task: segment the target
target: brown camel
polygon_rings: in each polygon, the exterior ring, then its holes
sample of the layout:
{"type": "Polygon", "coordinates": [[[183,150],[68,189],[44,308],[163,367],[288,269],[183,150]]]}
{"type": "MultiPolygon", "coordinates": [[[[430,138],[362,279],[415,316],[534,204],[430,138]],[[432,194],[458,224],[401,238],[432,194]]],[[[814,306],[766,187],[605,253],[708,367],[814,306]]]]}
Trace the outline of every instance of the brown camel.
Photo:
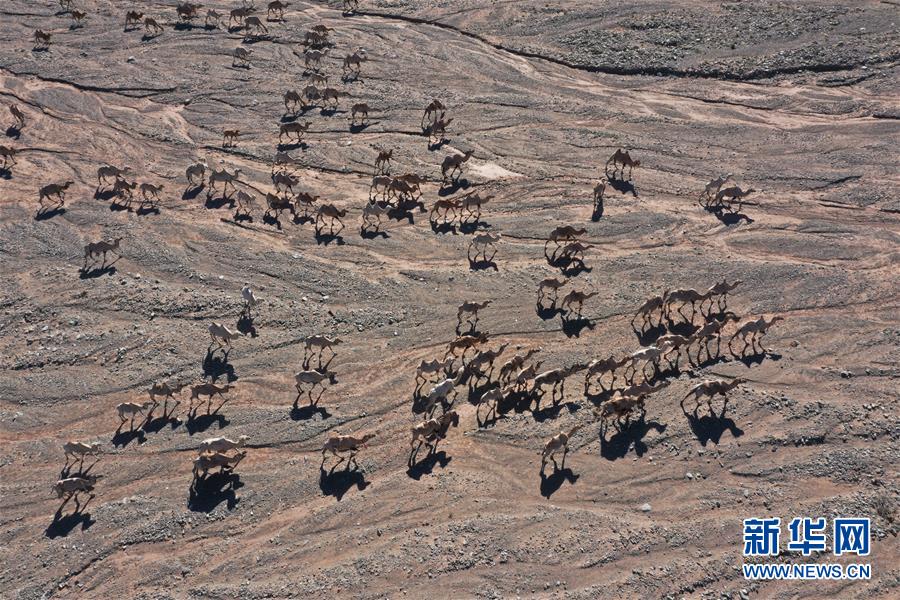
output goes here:
{"type": "Polygon", "coordinates": [[[621,149],[617,149],[615,153],[609,158],[606,164],[606,175],[612,179],[616,178],[617,165],[621,165],[620,177],[624,177],[624,171],[625,167],[629,167],[629,178],[630,180],[634,166],[640,166],[640,161],[632,159],[628,151],[624,151],[621,149]],[[609,168],[612,164],[612,175],[609,174],[609,168]]]}

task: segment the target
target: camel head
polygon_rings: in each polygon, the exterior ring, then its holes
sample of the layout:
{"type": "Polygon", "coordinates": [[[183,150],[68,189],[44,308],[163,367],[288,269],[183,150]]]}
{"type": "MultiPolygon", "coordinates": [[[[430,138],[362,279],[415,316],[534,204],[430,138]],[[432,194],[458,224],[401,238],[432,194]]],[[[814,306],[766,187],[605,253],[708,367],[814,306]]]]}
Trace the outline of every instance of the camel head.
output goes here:
{"type": "Polygon", "coordinates": [[[766,324],[766,326],[770,326],[779,321],[783,321],[785,317],[779,316],[773,316],[771,320],[766,324]]]}
{"type": "Polygon", "coordinates": [[[573,426],[568,433],[567,436],[569,439],[577,430],[582,429],[583,425],[579,423],[574,425],[573,426]]]}
{"type": "Polygon", "coordinates": [[[363,435],[360,441],[360,444],[365,444],[372,439],[376,437],[376,434],[372,433],[368,433],[364,435],[363,435]]]}
{"type": "Polygon", "coordinates": [[[237,447],[243,447],[248,440],[250,438],[246,435],[240,435],[237,441],[237,447]]]}
{"type": "Polygon", "coordinates": [[[729,386],[732,388],[736,387],[738,385],[749,382],[748,381],[748,379],[741,377],[736,377],[730,382],[729,386]]]}

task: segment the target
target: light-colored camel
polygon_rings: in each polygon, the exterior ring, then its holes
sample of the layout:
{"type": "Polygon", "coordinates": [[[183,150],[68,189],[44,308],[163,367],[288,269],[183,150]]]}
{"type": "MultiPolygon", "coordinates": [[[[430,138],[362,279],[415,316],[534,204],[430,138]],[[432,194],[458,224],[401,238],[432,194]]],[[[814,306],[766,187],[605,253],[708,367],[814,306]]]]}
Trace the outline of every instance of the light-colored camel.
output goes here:
{"type": "Polygon", "coordinates": [[[669,385],[669,381],[664,381],[652,386],[646,382],[628,387],[621,391],[619,397],[609,400],[602,405],[599,412],[594,411],[601,419],[604,424],[610,419],[614,417],[620,426],[624,421],[629,421],[636,410],[640,410],[642,415],[646,413],[645,400],[647,396],[669,385]]]}
{"type": "Polygon", "coordinates": [[[315,406],[321,394],[313,401],[313,392],[317,387],[321,387],[323,392],[324,390],[326,381],[330,381],[329,375],[313,370],[306,370],[295,373],[294,377],[295,381],[295,387],[298,393],[294,403],[296,407],[305,387],[310,386],[306,389],[311,406],[315,406]]]}
{"type": "Polygon", "coordinates": [[[208,327],[208,329],[212,342],[216,344],[221,348],[231,346],[231,340],[244,336],[244,334],[238,331],[232,331],[225,325],[221,323],[213,322],[208,327]]]}
{"type": "Polygon", "coordinates": [[[559,260],[571,262],[578,261],[583,263],[584,253],[586,250],[590,249],[594,246],[577,241],[566,243],[561,249],[559,255],[559,260]]]}
{"type": "Polygon", "coordinates": [[[579,236],[583,235],[588,231],[584,228],[576,228],[572,226],[566,225],[564,226],[559,226],[553,229],[548,236],[545,246],[550,242],[573,241],[579,236]]]}
{"type": "Polygon", "coordinates": [[[486,350],[477,352],[467,365],[466,367],[470,373],[479,378],[479,379],[486,376],[485,370],[488,376],[492,372],[494,363],[498,357],[502,354],[509,345],[509,343],[505,343],[495,350],[486,350]]]}
{"type": "Polygon", "coordinates": [[[495,256],[497,251],[495,245],[502,239],[502,234],[479,233],[472,237],[467,250],[467,256],[470,262],[474,262],[478,260],[480,255],[483,262],[491,262],[495,256]],[[493,251],[490,257],[487,256],[487,252],[490,247],[493,251]],[[476,250],[473,257],[472,254],[472,249],[476,250]]]}
{"type": "Polygon", "coordinates": [[[588,364],[576,364],[568,367],[549,370],[538,374],[534,377],[531,394],[538,394],[536,397],[536,410],[540,405],[540,399],[543,394],[543,386],[547,385],[551,385],[551,402],[555,405],[564,398],[565,391],[564,387],[566,379],[572,375],[587,368],[588,364]]]}
{"type": "Polygon", "coordinates": [[[74,495],[77,506],[78,504],[78,495],[82,493],[90,493],[90,498],[94,497],[93,491],[99,476],[93,474],[81,476],[71,477],[58,480],[51,489],[56,493],[59,499],[65,497],[64,506],[74,495]]]}
{"type": "Polygon", "coordinates": [[[109,165],[105,165],[98,168],[97,172],[98,186],[107,183],[109,178],[117,179],[122,178],[131,172],[131,168],[129,167],[120,168],[109,165]]]}
{"type": "MultiPolygon", "coordinates": [[[[721,352],[721,337],[724,326],[730,321],[738,321],[738,316],[731,314],[726,314],[723,320],[720,321],[715,319],[711,320],[693,334],[691,336],[692,343],[696,342],[698,347],[697,356],[697,363],[701,362],[701,356],[705,349],[708,359],[712,359],[713,356],[710,349],[710,343],[715,340],[716,344],[716,356],[718,357],[721,352]]],[[[688,350],[688,358],[691,359],[689,348],[688,350]]]]}
{"type": "Polygon", "coordinates": [[[229,173],[226,169],[218,170],[213,169],[210,173],[209,180],[210,189],[215,191],[217,183],[223,183],[222,194],[226,193],[228,186],[231,185],[232,189],[236,189],[234,182],[239,180],[239,177],[242,172],[242,169],[235,169],[234,173],[229,173]]]}
{"type": "Polygon", "coordinates": [[[465,368],[460,368],[454,377],[445,379],[433,386],[425,397],[424,409],[427,414],[432,414],[439,401],[443,407],[447,407],[453,405],[453,400],[449,399],[452,392],[455,398],[455,386],[458,385],[465,373],[465,368]]]}
{"type": "Polygon", "coordinates": [[[241,291],[241,295],[244,303],[242,310],[243,313],[249,315],[259,302],[254,292],[249,283],[245,283],[241,291]]]}
{"type": "Polygon", "coordinates": [[[415,380],[417,385],[417,389],[422,387],[428,379],[426,376],[441,373],[446,374],[451,367],[454,361],[453,356],[449,356],[441,360],[436,359],[429,361],[422,360],[416,370],[416,375],[415,380]]]}
{"type": "Polygon", "coordinates": [[[267,4],[267,18],[272,19],[273,15],[276,20],[283,21],[284,19],[284,11],[290,4],[290,2],[283,2],[280,0],[273,0],[267,4]]]}
{"type": "Polygon", "coordinates": [[[582,292],[577,290],[573,290],[566,294],[560,304],[561,309],[570,311],[580,317],[582,313],[584,302],[589,299],[599,294],[599,292],[582,292]],[[577,310],[572,308],[577,305],[577,310]]]}
{"type": "Polygon", "coordinates": [[[123,238],[119,237],[110,242],[103,241],[88,243],[84,249],[85,269],[89,259],[94,261],[94,257],[102,254],[103,260],[102,264],[106,264],[106,257],[108,252],[113,252],[119,255],[118,251],[120,243],[123,238]]]}
{"type": "Polygon", "coordinates": [[[461,208],[460,215],[461,219],[466,220],[471,217],[478,221],[482,213],[482,206],[490,201],[494,195],[482,197],[478,192],[473,192],[463,197],[461,201],[461,208]]]}
{"type": "Polygon", "coordinates": [[[582,424],[576,424],[567,432],[561,432],[551,438],[546,442],[542,451],[541,472],[543,473],[548,460],[553,460],[554,464],[558,466],[555,459],[555,455],[558,451],[563,450],[562,466],[565,464],[565,458],[568,452],[568,444],[571,438],[577,430],[581,428],[582,424]]]}
{"type": "Polygon", "coordinates": [[[232,67],[240,66],[248,69],[251,65],[251,60],[252,50],[242,47],[236,47],[232,52],[233,61],[232,62],[232,67]]]}
{"type": "Polygon", "coordinates": [[[341,339],[336,337],[332,338],[321,334],[315,334],[304,339],[305,353],[311,352],[315,352],[320,359],[324,350],[327,349],[332,352],[332,357],[336,355],[335,346],[344,342],[341,339]]]}
{"type": "Polygon", "coordinates": [[[221,400],[220,408],[227,400],[224,394],[230,391],[232,387],[231,383],[222,386],[212,383],[203,383],[191,386],[191,393],[189,399],[188,415],[192,415],[197,409],[193,406],[196,400],[198,405],[202,404],[201,396],[207,396],[207,414],[210,413],[214,396],[218,396],[221,400]]]}
{"type": "Polygon", "coordinates": [[[349,54],[344,58],[342,67],[344,75],[360,75],[362,63],[368,60],[368,58],[364,50],[360,48],[355,51],[351,54],[349,54]]]}
{"type": "Polygon", "coordinates": [[[125,28],[126,32],[130,27],[139,27],[142,19],[143,19],[144,13],[131,10],[126,12],[125,23],[125,28]]]}
{"type": "Polygon", "coordinates": [[[761,339],[767,332],[770,327],[777,322],[785,319],[780,316],[773,316],[769,321],[763,316],[758,319],[746,323],[740,326],[729,341],[729,350],[733,355],[732,343],[739,338],[744,344],[740,356],[744,356],[748,347],[755,352],[758,344],[760,353],[764,353],[768,351],[761,345],[761,339]]]}
{"type": "Polygon", "coordinates": [[[59,183],[49,184],[39,189],[39,201],[42,205],[45,199],[49,200],[51,196],[56,196],[60,206],[64,204],[66,190],[75,183],[72,181],[67,181],[63,183],[59,183]]]}
{"type": "Polygon", "coordinates": [[[304,53],[304,65],[307,70],[318,71],[321,65],[321,61],[328,53],[330,49],[326,48],[321,50],[307,49],[304,53]]]}
{"type": "Polygon", "coordinates": [[[705,380],[692,387],[681,401],[682,410],[684,410],[684,403],[691,395],[696,403],[694,410],[695,414],[699,407],[701,400],[705,398],[710,412],[713,413],[712,402],[715,395],[721,395],[724,399],[723,412],[728,400],[727,393],[739,385],[748,381],[745,378],[737,377],[730,381],[720,380],[705,380]]]}
{"type": "Polygon", "coordinates": [[[476,406],[476,415],[479,425],[487,421],[488,416],[492,415],[496,417],[499,404],[504,400],[510,389],[505,388],[495,387],[483,393],[476,406]],[[485,405],[488,409],[483,418],[481,416],[481,407],[485,405]]]}
{"type": "Polygon", "coordinates": [[[474,154],[474,150],[468,150],[462,154],[454,154],[446,156],[443,160],[441,165],[442,181],[447,182],[453,180],[453,174],[458,171],[457,178],[462,174],[462,165],[468,161],[474,154]]]}
{"type": "Polygon", "coordinates": [[[375,174],[388,174],[391,160],[393,156],[393,149],[388,150],[378,149],[378,154],[374,164],[375,174]]]}
{"type": "Polygon", "coordinates": [[[544,361],[536,361],[527,367],[520,370],[513,379],[509,387],[510,390],[517,391],[522,391],[527,390],[529,382],[533,380],[537,374],[539,369],[544,361]]]}
{"type": "Polygon", "coordinates": [[[247,435],[241,435],[236,441],[223,437],[217,437],[207,438],[201,441],[198,447],[198,454],[207,454],[218,453],[222,454],[244,447],[249,438],[247,435]]]}
{"type": "Polygon", "coordinates": [[[321,233],[324,229],[326,220],[329,220],[329,235],[334,236],[346,227],[341,219],[347,215],[347,209],[339,209],[333,204],[321,204],[316,211],[315,225],[317,233],[321,233]],[[336,221],[340,226],[337,230],[333,229],[336,221]]]}
{"type": "Polygon", "coordinates": [[[538,303],[542,303],[547,295],[547,290],[552,291],[552,301],[554,305],[558,297],[558,290],[568,283],[568,279],[564,278],[561,280],[554,277],[552,278],[545,278],[538,283],[538,303]]]}
{"type": "MultiPolygon", "coordinates": [[[[726,278],[719,282],[717,282],[707,290],[707,295],[709,296],[710,304],[709,310],[712,311],[713,299],[716,299],[716,304],[720,312],[724,311],[727,307],[727,295],[738,287],[743,282],[740,280],[736,280],[732,283],[728,283],[726,278]]],[[[701,313],[703,310],[703,304],[701,301],[701,313]]]]}
{"type": "Polygon", "coordinates": [[[26,123],[25,115],[18,106],[17,104],[10,104],[9,109],[10,112],[18,124],[18,129],[22,129],[25,127],[26,123]]]}
{"type": "Polygon", "coordinates": [[[390,176],[384,175],[377,175],[373,177],[369,193],[369,200],[373,201],[377,196],[381,196],[382,200],[386,200],[393,180],[390,176]]]}
{"type": "Polygon", "coordinates": [[[154,403],[153,401],[147,401],[142,403],[128,402],[124,402],[117,405],[116,408],[117,413],[120,419],[120,426],[130,419],[130,426],[133,431],[135,417],[140,414],[144,414],[144,411],[153,407],[154,403]]]}
{"type": "Polygon", "coordinates": [[[146,17],[144,20],[144,27],[147,35],[156,36],[160,35],[164,30],[163,26],[157,21],[151,17],[146,17]]]}
{"type": "Polygon", "coordinates": [[[147,196],[152,196],[152,201],[159,202],[159,194],[163,189],[163,184],[157,185],[146,183],[142,183],[139,188],[143,200],[147,202],[151,202],[151,198],[147,196]]]}
{"type": "Polygon", "coordinates": [[[352,435],[332,434],[323,446],[322,452],[323,460],[322,464],[324,464],[326,453],[330,451],[334,456],[340,458],[338,464],[348,459],[348,469],[350,462],[355,462],[355,455],[371,440],[376,436],[372,432],[359,437],[352,435]],[[349,457],[340,456],[344,453],[349,453],[349,457]]]}
{"type": "Polygon", "coordinates": [[[606,164],[606,175],[612,179],[615,179],[617,165],[621,165],[620,177],[624,177],[624,171],[625,167],[629,167],[629,180],[633,172],[633,168],[640,165],[640,161],[632,159],[628,151],[624,151],[621,149],[617,149],[615,153],[609,158],[606,164]],[[613,168],[611,177],[609,173],[609,167],[611,164],[613,168]]]}
{"type": "Polygon", "coordinates": [[[174,403],[173,411],[179,406],[181,401],[176,399],[175,395],[183,389],[188,384],[184,383],[159,382],[154,384],[149,388],[148,392],[153,405],[151,412],[160,404],[156,396],[164,396],[164,405],[163,412],[167,414],[168,402],[170,398],[174,403]]]}
{"type": "Polygon", "coordinates": [[[311,123],[307,122],[302,123],[298,122],[290,122],[288,123],[284,123],[280,125],[279,138],[279,143],[281,143],[284,136],[288,136],[288,140],[290,143],[292,135],[296,137],[296,142],[298,143],[302,142],[303,135],[309,130],[311,123]]]}
{"type": "Polygon", "coordinates": [[[593,189],[593,197],[594,205],[597,206],[601,205],[604,197],[606,187],[608,182],[605,178],[597,183],[593,189]]]}
{"type": "Polygon", "coordinates": [[[709,181],[705,186],[705,188],[700,197],[701,202],[708,202],[716,196],[726,182],[732,178],[733,174],[728,172],[727,174],[720,176],[709,181]]]}
{"type": "Polygon", "coordinates": [[[638,370],[637,365],[644,362],[640,371],[645,381],[648,381],[658,373],[659,369],[659,362],[663,354],[668,348],[664,346],[650,346],[640,349],[632,353],[628,358],[630,363],[624,372],[625,378],[628,383],[633,383],[638,370]],[[649,377],[646,371],[648,366],[652,368],[649,377]],[[632,375],[628,375],[630,369],[632,375]]]}
{"type": "Polygon", "coordinates": [[[376,232],[380,231],[382,219],[390,214],[391,208],[388,206],[382,206],[369,202],[363,207],[362,214],[362,220],[361,231],[366,231],[370,227],[374,226],[376,232]]]}
{"type": "Polygon", "coordinates": [[[204,162],[198,162],[187,167],[185,173],[189,186],[203,186],[205,183],[205,176],[208,165],[204,162]]]}
{"type": "Polygon", "coordinates": [[[83,465],[85,456],[90,455],[94,456],[101,453],[103,444],[100,442],[87,443],[75,441],[68,441],[63,446],[66,460],[65,467],[68,468],[70,459],[74,462],[71,463],[79,462],[83,465]]]}
{"type": "Polygon", "coordinates": [[[458,312],[457,317],[460,324],[462,323],[464,316],[467,321],[477,320],[479,311],[484,309],[492,303],[492,300],[486,300],[482,302],[472,301],[464,301],[458,308],[458,312]]]}
{"type": "Polygon", "coordinates": [[[459,422],[459,414],[454,410],[450,410],[440,416],[426,420],[412,427],[411,430],[412,438],[410,444],[411,450],[415,450],[416,442],[428,444],[434,450],[438,441],[446,437],[447,432],[451,426],[458,426],[459,422]]]}
{"type": "Polygon", "coordinates": [[[665,305],[664,310],[666,318],[672,320],[673,307],[677,306],[677,312],[686,322],[691,323],[697,312],[697,303],[700,302],[701,306],[703,302],[712,296],[711,292],[701,293],[693,289],[676,289],[678,290],[669,291],[665,298],[665,305]],[[684,307],[689,301],[692,311],[690,317],[686,316],[682,311],[684,307]]]}
{"type": "Polygon", "coordinates": [[[351,125],[362,125],[369,119],[369,113],[371,109],[367,103],[357,103],[352,105],[351,110],[351,125]],[[357,117],[359,117],[359,123],[357,123],[357,117]]]}
{"type": "Polygon", "coordinates": [[[34,31],[33,37],[34,45],[34,49],[39,50],[44,50],[48,49],[51,43],[52,35],[39,29],[34,31]]]}
{"type": "Polygon", "coordinates": [[[641,318],[642,324],[641,331],[643,331],[645,325],[655,326],[661,326],[665,312],[664,308],[666,304],[666,300],[669,292],[667,290],[661,295],[650,296],[637,310],[631,322],[633,328],[636,319],[641,318]],[[659,316],[658,323],[654,325],[653,320],[653,315],[659,311],[659,316]]]}
{"type": "Polygon", "coordinates": [[[736,201],[740,204],[744,198],[745,198],[756,190],[752,188],[745,190],[738,186],[732,186],[718,191],[714,197],[713,204],[718,207],[726,206],[730,207],[732,203],[736,201]]]}
{"type": "Polygon", "coordinates": [[[524,354],[517,354],[501,366],[499,374],[499,381],[506,383],[508,383],[513,374],[521,370],[525,362],[532,356],[541,350],[541,347],[528,349],[524,354]]]}
{"type": "Polygon", "coordinates": [[[632,361],[630,357],[626,357],[617,360],[613,355],[605,359],[597,359],[588,363],[586,371],[584,394],[588,395],[590,391],[592,382],[596,382],[599,386],[602,393],[610,389],[614,388],[617,375],[616,373],[619,368],[632,361]],[[611,378],[609,389],[604,384],[603,379],[604,374],[610,374],[611,378]]]}
{"type": "Polygon", "coordinates": [[[255,202],[255,197],[252,195],[242,190],[238,190],[235,196],[236,204],[235,217],[236,217],[242,214],[251,215],[251,209],[255,202]]]}
{"type": "Polygon", "coordinates": [[[292,157],[289,153],[282,151],[277,151],[273,158],[272,173],[274,173],[280,170],[288,170],[297,165],[297,160],[292,157]]]}
{"type": "Polygon", "coordinates": [[[193,476],[195,480],[207,477],[209,471],[216,468],[219,468],[219,473],[232,472],[237,466],[247,455],[247,451],[240,451],[233,456],[229,456],[221,453],[203,454],[193,460],[193,476]]]}

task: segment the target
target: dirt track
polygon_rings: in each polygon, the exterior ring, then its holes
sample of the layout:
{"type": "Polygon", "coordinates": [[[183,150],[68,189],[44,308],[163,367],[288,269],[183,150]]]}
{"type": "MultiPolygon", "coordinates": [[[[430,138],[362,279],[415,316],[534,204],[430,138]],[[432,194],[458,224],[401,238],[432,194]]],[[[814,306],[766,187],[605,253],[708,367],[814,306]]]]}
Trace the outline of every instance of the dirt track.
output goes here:
{"type": "Polygon", "coordinates": [[[19,137],[0,140],[21,152],[0,183],[0,496],[0,597],[31,598],[513,597],[719,597],[724,592],[763,598],[888,598],[897,595],[900,317],[897,12],[891,3],[862,2],[851,10],[811,3],[760,3],[753,39],[720,41],[747,16],[740,4],[685,4],[665,23],[666,5],[651,2],[619,14],[614,4],[521,2],[400,2],[362,3],[365,14],[343,17],[335,4],[293,2],[283,23],[266,22],[272,35],[254,43],[250,69],[231,67],[242,31],[175,27],[174,2],[150,2],[145,10],[166,26],[163,35],[142,41],[143,29],[122,32],[126,2],[75,2],[90,13],[84,28],[72,30],[55,2],[9,0],[0,7],[0,103],[21,105],[29,120],[19,137]],[[678,287],[706,288],[724,277],[744,281],[728,302],[737,316],[782,315],[763,342],[771,351],[744,362],[727,357],[670,377],[672,385],[648,398],[646,419],[602,437],[577,376],[567,384],[565,402],[533,412],[514,408],[483,429],[464,393],[456,402],[462,418],[434,459],[410,470],[407,463],[416,364],[442,355],[455,333],[457,305],[468,299],[492,299],[478,326],[512,351],[540,346],[545,369],[631,352],[642,344],[629,324],[634,310],[650,295],[678,287]],[[741,577],[741,519],[762,516],[871,516],[873,580],[865,583],[751,584],[741,577]],[[325,59],[329,82],[352,93],[333,114],[310,110],[298,120],[312,122],[303,147],[292,148],[303,188],[349,210],[341,237],[315,237],[312,224],[266,223],[262,217],[286,90],[304,86],[302,33],[319,21],[333,27],[334,51],[325,59]],[[472,231],[433,229],[418,208],[370,239],[358,232],[377,147],[394,148],[392,172],[425,174],[424,205],[439,199],[440,161],[452,151],[474,150],[460,190],[493,194],[478,229],[502,233],[494,268],[472,269],[465,257],[472,231]],[[152,382],[203,376],[236,385],[218,416],[184,422],[155,419],[134,435],[116,434],[118,402],[143,401],[152,382]],[[587,269],[573,278],[577,288],[598,290],[575,325],[534,308],[537,281],[559,274],[542,256],[545,235],[560,223],[587,227],[587,269]],[[104,441],[97,494],[84,513],[53,520],[59,501],[48,492],[64,460],[60,446],[67,439],[104,441]],[[251,437],[234,489],[190,498],[191,463],[200,438],[219,435],[251,437]],[[319,332],[343,339],[329,368],[337,375],[316,410],[290,409],[306,336],[319,332]],[[240,188],[258,197],[253,221],[235,221],[230,204],[185,191],[184,169],[198,159],[242,172],[240,188]],[[101,164],[131,165],[135,179],[164,185],[159,214],[117,210],[95,186],[101,164]],[[678,402],[700,378],[745,376],[722,417],[684,414],[678,402]],[[698,206],[697,196],[710,177],[727,172],[755,191],[741,215],[718,217],[698,206]],[[630,186],[608,187],[603,216],[593,221],[591,191],[609,154],[621,146],[641,161],[630,186]],[[320,468],[322,442],[333,432],[379,434],[359,456],[359,470],[320,468]],[[431,151],[419,128],[423,108],[435,97],[450,107],[449,144],[431,151]],[[122,236],[122,256],[111,268],[79,278],[84,243],[122,236]],[[580,422],[564,469],[542,479],[539,454],[545,439],[580,422]],[[72,179],[65,211],[36,219],[38,187],[72,179]],[[207,352],[211,319],[248,332],[227,356],[207,352]],[[360,45],[369,53],[359,80],[340,84],[341,57],[360,45]],[[263,301],[252,323],[239,322],[241,286],[249,280],[263,301]],[[358,101],[373,107],[367,128],[349,128],[349,106],[358,101]],[[36,27],[54,32],[49,52],[32,52],[31,35],[36,27]],[[236,148],[222,149],[222,130],[241,129],[236,148]],[[693,19],[704,30],[695,38],[684,29],[693,19]]]}

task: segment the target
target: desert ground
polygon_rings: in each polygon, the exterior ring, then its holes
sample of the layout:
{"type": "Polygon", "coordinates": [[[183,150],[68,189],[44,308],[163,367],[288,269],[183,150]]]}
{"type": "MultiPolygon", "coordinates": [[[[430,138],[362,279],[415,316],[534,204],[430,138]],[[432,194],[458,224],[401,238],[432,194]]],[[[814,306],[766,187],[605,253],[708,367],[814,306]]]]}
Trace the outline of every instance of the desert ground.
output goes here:
{"type": "MultiPolygon", "coordinates": [[[[290,2],[282,20],[267,19],[265,2],[255,9],[268,34],[226,27],[237,1],[211,0],[192,23],[179,23],[175,2],[74,0],[71,7],[88,13],[80,28],[56,1],[4,0],[0,6],[0,145],[17,150],[0,183],[0,598],[36,598],[897,598],[900,586],[898,488],[900,336],[900,181],[896,148],[900,135],[900,9],[896,2],[676,2],[361,0],[355,14],[342,14],[341,2],[290,2]],[[481,423],[479,382],[460,383],[454,406],[460,418],[431,456],[424,447],[410,467],[410,428],[426,418],[416,393],[416,366],[442,357],[457,334],[457,306],[466,301],[492,301],[477,317],[487,350],[509,344],[496,365],[533,348],[544,370],[631,354],[664,332],[633,329],[634,312],[648,297],[680,287],[704,291],[722,279],[743,282],[728,297],[728,310],[741,320],[781,316],[762,340],[766,350],[735,358],[725,347],[738,323],[726,320],[722,353],[694,364],[684,360],[655,379],[669,385],[647,396],[641,417],[602,426],[579,372],[567,381],[562,401],[500,403],[497,416],[481,423]],[[740,572],[744,517],[863,516],[872,518],[871,581],[750,582],[740,572]],[[309,220],[264,216],[275,152],[289,152],[301,190],[348,211],[339,234],[317,233],[309,220]],[[543,254],[548,233],[561,224],[586,229],[584,258],[565,288],[593,292],[580,317],[536,303],[538,281],[564,275],[543,254]],[[175,411],[120,425],[117,404],[148,401],[149,386],[162,381],[231,383],[220,410],[187,416],[188,390],[175,411]],[[420,204],[391,214],[379,231],[359,231],[379,149],[393,149],[390,172],[425,176],[420,204]],[[334,29],[320,69],[341,92],[337,107],[287,115],[282,95],[307,86],[303,37],[317,23],[334,29]],[[51,486],[63,476],[63,442],[103,442],[102,454],[85,460],[97,480],[93,498],[61,505],[51,486]],[[340,337],[319,403],[293,406],[308,335],[340,337]],[[202,438],[244,436],[246,457],[233,471],[193,484],[192,465],[202,438]],[[163,186],[156,207],[124,206],[96,177],[101,165],[130,166],[129,181],[163,186]],[[256,198],[249,215],[235,215],[234,192],[188,186],[184,169],[198,161],[239,174],[237,189],[256,198]],[[752,196],[737,210],[707,211],[697,201],[708,180],[726,173],[752,196]],[[474,192],[491,197],[477,222],[430,223],[432,204],[474,192]],[[705,378],[747,379],[712,408],[679,405],[688,390],[705,378]],[[620,147],[640,162],[631,176],[608,182],[601,211],[592,198],[609,156],[620,147]],[[350,465],[320,451],[335,434],[376,434],[350,465]],[[421,126],[424,109],[437,98],[452,120],[443,143],[431,145],[421,126]],[[564,464],[540,469],[544,442],[576,425],[564,464]],[[84,269],[84,245],[122,237],[118,255],[84,269]],[[441,184],[444,156],[474,151],[456,185],[441,184]],[[500,233],[492,261],[467,259],[473,237],[500,233]],[[40,211],[38,189],[68,181],[64,207],[40,211]],[[211,343],[207,328],[214,320],[242,333],[225,353],[211,343]],[[278,147],[281,123],[310,122],[302,143],[278,147]],[[122,26],[131,8],[157,20],[162,33],[122,26]],[[342,59],[359,47],[366,51],[359,75],[342,80],[342,59]],[[245,282],[260,300],[249,318],[242,311],[245,282]],[[369,120],[352,126],[350,106],[368,104],[369,120]],[[48,49],[33,48],[36,28],[52,34],[48,49]],[[221,26],[203,26],[209,8],[226,15],[221,26]],[[234,61],[234,48],[251,50],[249,66],[234,61]],[[18,105],[27,120],[20,128],[6,107],[18,105]],[[226,129],[241,131],[233,146],[222,147],[226,129]]],[[[785,552],[781,561],[851,562],[825,553],[808,558],[785,552]]],[[[688,334],[695,328],[683,322],[668,329],[688,334]]]]}

